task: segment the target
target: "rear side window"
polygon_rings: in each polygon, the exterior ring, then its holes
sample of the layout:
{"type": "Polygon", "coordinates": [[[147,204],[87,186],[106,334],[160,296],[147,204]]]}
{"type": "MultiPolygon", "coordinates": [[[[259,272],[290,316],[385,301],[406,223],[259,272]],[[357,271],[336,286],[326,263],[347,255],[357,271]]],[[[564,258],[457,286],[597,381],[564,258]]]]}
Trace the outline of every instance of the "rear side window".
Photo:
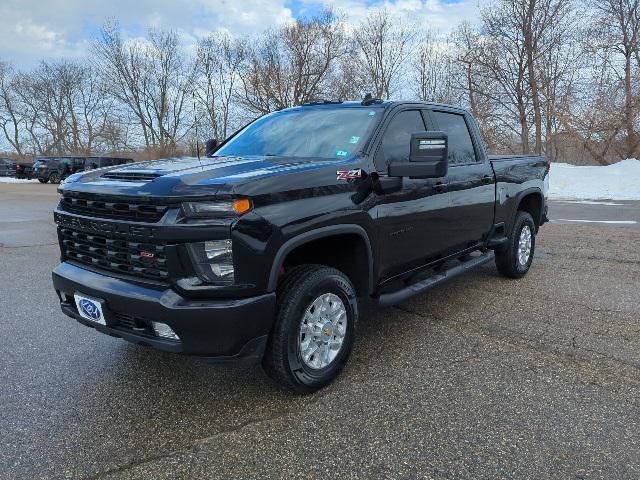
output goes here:
{"type": "Polygon", "coordinates": [[[384,134],[381,147],[384,155],[384,160],[387,165],[393,162],[409,162],[411,134],[426,131],[421,113],[417,110],[408,110],[399,113],[393,117],[384,134]]]}
{"type": "Polygon", "coordinates": [[[453,113],[433,111],[433,114],[439,130],[444,131],[448,136],[448,161],[450,165],[473,163],[477,161],[472,141],[469,130],[463,115],[453,113]]]}

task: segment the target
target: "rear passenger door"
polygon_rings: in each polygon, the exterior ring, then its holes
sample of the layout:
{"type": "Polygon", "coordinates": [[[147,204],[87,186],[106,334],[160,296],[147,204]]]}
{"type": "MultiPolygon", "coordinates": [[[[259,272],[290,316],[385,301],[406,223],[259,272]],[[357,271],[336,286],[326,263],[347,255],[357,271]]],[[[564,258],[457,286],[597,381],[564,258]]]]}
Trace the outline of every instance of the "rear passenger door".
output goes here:
{"type": "Polygon", "coordinates": [[[495,179],[491,166],[483,154],[482,147],[474,142],[475,137],[471,135],[472,120],[464,113],[454,110],[434,110],[430,112],[435,128],[448,134],[448,155],[449,159],[448,172],[448,190],[450,194],[450,243],[448,250],[453,253],[478,243],[490,231],[493,224],[495,199],[495,179]]]}
{"type": "MultiPolygon", "coordinates": [[[[415,179],[403,177],[401,190],[391,193],[377,195],[376,215],[378,228],[380,276],[386,278],[393,276],[422,265],[430,258],[439,255],[448,240],[447,233],[449,201],[445,178],[415,179]]],[[[376,169],[380,176],[387,176],[388,165],[394,162],[405,162],[409,160],[411,134],[431,130],[430,121],[419,108],[409,108],[391,114],[384,127],[381,139],[374,157],[376,169]]]]}

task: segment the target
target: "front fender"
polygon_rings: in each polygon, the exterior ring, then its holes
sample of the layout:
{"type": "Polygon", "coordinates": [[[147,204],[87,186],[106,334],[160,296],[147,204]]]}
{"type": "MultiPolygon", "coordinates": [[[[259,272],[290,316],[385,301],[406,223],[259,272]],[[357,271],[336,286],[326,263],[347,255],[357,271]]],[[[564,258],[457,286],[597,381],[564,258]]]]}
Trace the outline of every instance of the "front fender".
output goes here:
{"type": "Polygon", "coordinates": [[[277,287],[279,274],[281,268],[287,255],[296,248],[309,242],[323,238],[344,234],[354,234],[360,236],[363,240],[366,246],[366,253],[368,261],[368,289],[369,293],[373,292],[374,273],[373,268],[373,255],[371,242],[368,233],[362,226],[355,224],[337,224],[318,228],[307,231],[297,235],[287,240],[279,249],[276,254],[270,270],[268,285],[268,291],[271,292],[275,291],[277,287]]]}

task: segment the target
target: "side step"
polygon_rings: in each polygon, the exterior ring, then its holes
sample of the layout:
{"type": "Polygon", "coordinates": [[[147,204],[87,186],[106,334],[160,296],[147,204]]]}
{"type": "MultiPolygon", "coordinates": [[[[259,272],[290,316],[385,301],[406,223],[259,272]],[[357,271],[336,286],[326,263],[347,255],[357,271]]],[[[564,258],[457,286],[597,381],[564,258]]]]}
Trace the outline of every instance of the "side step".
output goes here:
{"type": "Polygon", "coordinates": [[[378,298],[378,305],[383,307],[399,303],[413,296],[424,292],[447,281],[493,260],[495,255],[493,251],[488,251],[478,256],[470,259],[445,271],[433,275],[433,276],[417,282],[397,291],[381,294],[378,298]]]}
{"type": "Polygon", "coordinates": [[[486,246],[489,248],[494,248],[501,247],[505,246],[508,242],[508,240],[509,240],[507,236],[500,236],[498,237],[494,237],[492,238],[488,241],[486,246]]]}

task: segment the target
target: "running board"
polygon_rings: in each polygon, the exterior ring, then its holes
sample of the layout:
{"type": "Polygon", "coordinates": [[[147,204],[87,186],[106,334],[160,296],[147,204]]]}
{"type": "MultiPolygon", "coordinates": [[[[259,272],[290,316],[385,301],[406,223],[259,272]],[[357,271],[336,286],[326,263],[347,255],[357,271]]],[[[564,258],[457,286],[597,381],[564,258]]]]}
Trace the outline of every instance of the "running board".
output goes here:
{"type": "Polygon", "coordinates": [[[397,291],[381,294],[378,298],[378,305],[384,307],[399,303],[413,296],[424,292],[447,281],[493,260],[495,255],[493,251],[488,251],[478,256],[470,259],[445,271],[437,273],[430,277],[417,282],[397,291]]]}

